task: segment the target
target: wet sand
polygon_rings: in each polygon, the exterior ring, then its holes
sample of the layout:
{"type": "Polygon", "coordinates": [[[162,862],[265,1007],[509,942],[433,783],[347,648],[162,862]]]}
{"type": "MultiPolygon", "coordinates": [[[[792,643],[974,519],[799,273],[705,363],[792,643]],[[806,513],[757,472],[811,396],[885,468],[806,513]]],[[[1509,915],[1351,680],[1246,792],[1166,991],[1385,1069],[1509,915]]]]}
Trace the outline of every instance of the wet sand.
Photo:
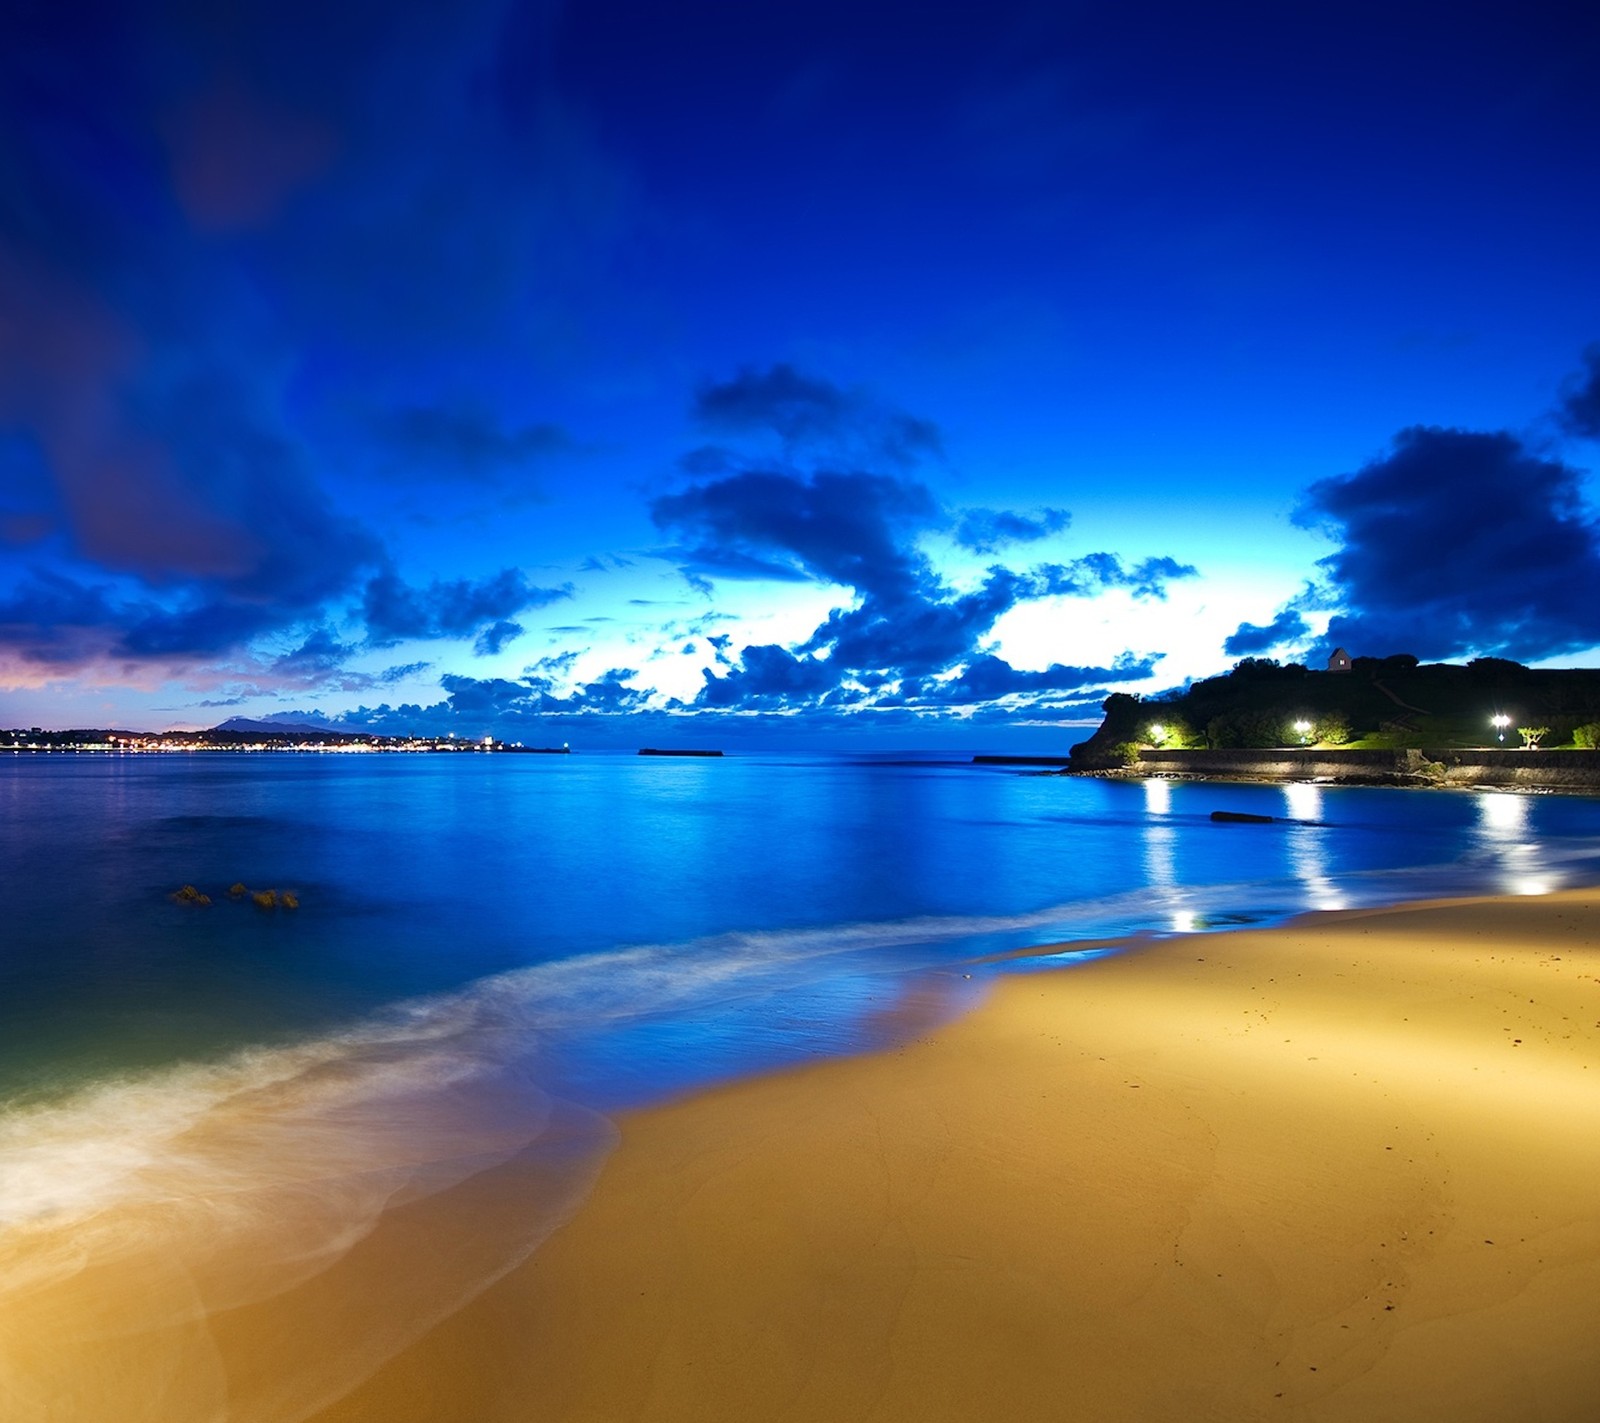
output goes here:
{"type": "Polygon", "coordinates": [[[1003,978],[977,1012],[890,1051],[736,1085],[620,1119],[621,1142],[583,1206],[529,1260],[390,1361],[317,1423],[530,1420],[847,1420],[1023,1418],[1105,1420],[1585,1420],[1600,1417],[1600,892],[1314,916],[1284,928],[1152,942],[1086,965],[1003,978]]]}

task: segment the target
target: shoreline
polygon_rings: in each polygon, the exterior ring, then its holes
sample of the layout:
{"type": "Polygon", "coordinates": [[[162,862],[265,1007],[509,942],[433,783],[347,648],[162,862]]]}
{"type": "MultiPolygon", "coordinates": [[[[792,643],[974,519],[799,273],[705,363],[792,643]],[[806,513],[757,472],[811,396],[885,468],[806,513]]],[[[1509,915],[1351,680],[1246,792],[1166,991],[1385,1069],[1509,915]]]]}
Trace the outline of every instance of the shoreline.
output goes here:
{"type": "Polygon", "coordinates": [[[1269,750],[1163,750],[1146,747],[1130,766],[1091,764],[1047,774],[1112,779],[1165,779],[1228,783],[1308,783],[1356,787],[1465,789],[1600,794],[1600,756],[1593,751],[1560,749],[1541,751],[1442,748],[1384,751],[1319,748],[1281,748],[1269,750]]]}
{"type": "Polygon", "coordinates": [[[749,1079],[616,1118],[622,1140],[573,1217],[525,1262],[391,1360],[315,1422],[590,1419],[1086,1417],[1116,1419],[1572,1420],[1600,1413],[1600,1368],[1588,1329],[1600,1297],[1600,889],[1525,899],[1451,901],[1314,914],[1269,928],[1128,942],[1110,958],[1000,977],[977,1009],[884,1051],[749,1079]]]}

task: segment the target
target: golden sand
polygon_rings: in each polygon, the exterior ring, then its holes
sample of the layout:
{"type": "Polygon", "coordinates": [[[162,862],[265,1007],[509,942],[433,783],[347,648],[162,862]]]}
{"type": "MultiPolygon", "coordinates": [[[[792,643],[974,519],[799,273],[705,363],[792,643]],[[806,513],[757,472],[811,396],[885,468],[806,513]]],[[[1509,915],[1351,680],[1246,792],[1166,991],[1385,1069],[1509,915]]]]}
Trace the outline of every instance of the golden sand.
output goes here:
{"type": "Polygon", "coordinates": [[[1081,967],[1005,978],[978,1012],[894,1051],[741,1084],[621,1120],[622,1142],[579,1214],[526,1263],[318,1420],[875,1420],[1020,1418],[1106,1420],[1591,1420],[1600,1417],[1600,894],[1573,894],[1315,916],[1280,929],[1157,941],[1081,967]]]}
{"type": "MultiPolygon", "coordinates": [[[[321,1423],[507,1423],[537,1420],[1140,1420],[1305,1420],[1577,1423],[1600,1418],[1600,892],[1313,916],[1280,929],[1152,941],[1086,965],[1005,976],[977,1011],[889,1051],[743,1083],[620,1119],[621,1142],[576,1214],[519,1267],[425,1333],[389,1328],[394,1357],[338,1402],[305,1409],[375,1324],[393,1325],[417,1287],[500,1233],[541,1186],[513,1163],[387,1217],[331,1270],[282,1295],[187,1321],[206,1378],[173,1383],[155,1412],[139,1407],[162,1360],[136,1339],[108,1340],[107,1363],[128,1373],[114,1416],[168,1423],[311,1416],[321,1423]]],[[[90,1273],[55,1306],[89,1311],[109,1293],[90,1273]]],[[[64,1402],[42,1418],[79,1419],[64,1402]]]]}

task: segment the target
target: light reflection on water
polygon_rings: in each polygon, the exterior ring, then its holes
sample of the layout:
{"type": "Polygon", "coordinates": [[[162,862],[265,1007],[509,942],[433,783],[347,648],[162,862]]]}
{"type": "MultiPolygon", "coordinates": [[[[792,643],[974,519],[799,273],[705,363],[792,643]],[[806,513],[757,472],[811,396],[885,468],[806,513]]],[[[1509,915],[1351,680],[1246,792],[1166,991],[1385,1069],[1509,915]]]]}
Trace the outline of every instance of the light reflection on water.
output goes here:
{"type": "Polygon", "coordinates": [[[1496,869],[1494,888],[1500,892],[1526,896],[1549,894],[1558,885],[1545,866],[1546,855],[1533,828],[1532,808],[1535,798],[1513,792],[1485,791],[1477,795],[1479,815],[1478,836],[1490,853],[1496,869]]]}

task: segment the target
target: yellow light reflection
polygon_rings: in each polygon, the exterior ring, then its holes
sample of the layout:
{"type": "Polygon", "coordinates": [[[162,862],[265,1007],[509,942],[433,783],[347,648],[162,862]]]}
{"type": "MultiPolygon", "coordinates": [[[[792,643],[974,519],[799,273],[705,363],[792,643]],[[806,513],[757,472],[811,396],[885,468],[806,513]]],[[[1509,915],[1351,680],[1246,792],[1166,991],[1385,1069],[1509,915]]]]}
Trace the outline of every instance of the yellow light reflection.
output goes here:
{"type": "Polygon", "coordinates": [[[1146,814],[1163,815],[1169,813],[1171,805],[1171,785],[1169,781],[1158,779],[1145,779],[1143,783],[1146,814]]]}
{"type": "Polygon", "coordinates": [[[1321,821],[1323,814],[1323,787],[1308,783],[1289,783],[1282,788],[1287,805],[1287,813],[1291,819],[1321,821]]]}
{"type": "Polygon", "coordinates": [[[1482,792],[1477,796],[1481,830],[1490,838],[1498,840],[1512,839],[1527,831],[1530,801],[1528,797],[1505,792],[1482,792]]]}

